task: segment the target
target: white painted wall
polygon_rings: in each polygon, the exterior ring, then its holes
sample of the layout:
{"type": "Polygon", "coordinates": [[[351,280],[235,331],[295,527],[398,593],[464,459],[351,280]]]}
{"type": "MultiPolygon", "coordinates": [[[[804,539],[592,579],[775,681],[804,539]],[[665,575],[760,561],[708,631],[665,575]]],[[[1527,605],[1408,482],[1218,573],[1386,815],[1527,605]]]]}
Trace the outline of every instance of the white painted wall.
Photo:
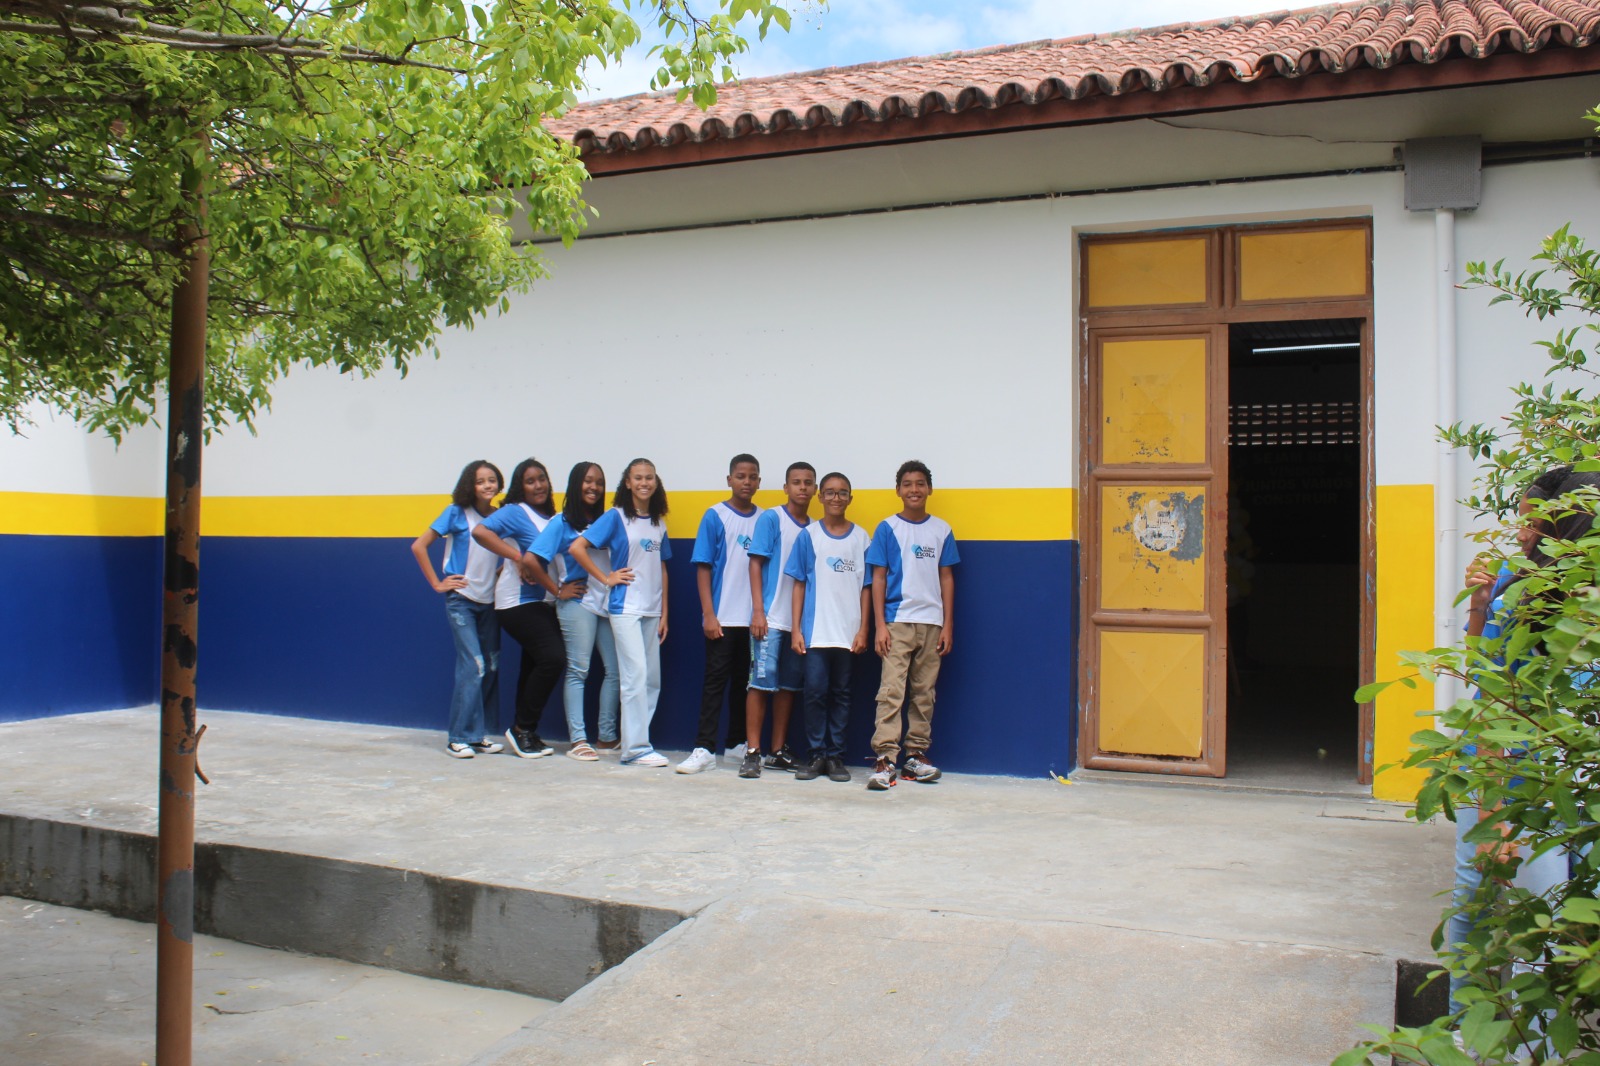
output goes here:
{"type": "MultiPolygon", "coordinates": [[[[669,488],[717,488],[731,453],[752,450],[774,471],[795,457],[847,471],[861,487],[887,487],[898,462],[913,454],[929,462],[942,486],[1055,488],[1076,481],[1075,238],[1085,232],[1355,215],[1374,218],[1375,245],[1378,480],[1382,483],[1429,483],[1433,448],[1432,217],[1403,210],[1403,175],[1393,172],[945,208],[588,240],[546,253],[554,276],[473,331],[452,331],[440,342],[445,358],[366,382],[319,371],[297,373],[281,384],[255,438],[235,428],[214,439],[206,458],[207,491],[219,495],[444,493],[465,461],[485,455],[506,467],[531,452],[559,474],[579,458],[599,460],[614,477],[634,454],[654,457],[669,488]]],[[[1459,219],[1459,257],[1525,259],[1542,235],[1567,219],[1600,240],[1600,162],[1575,160],[1488,169],[1483,208],[1459,219]]],[[[160,435],[140,434],[119,452],[44,418],[28,440],[0,438],[0,490],[160,495],[160,435]]],[[[1542,369],[1533,341],[1551,331],[1474,292],[1459,294],[1463,418],[1489,420],[1505,408],[1507,385],[1542,369]]]]}

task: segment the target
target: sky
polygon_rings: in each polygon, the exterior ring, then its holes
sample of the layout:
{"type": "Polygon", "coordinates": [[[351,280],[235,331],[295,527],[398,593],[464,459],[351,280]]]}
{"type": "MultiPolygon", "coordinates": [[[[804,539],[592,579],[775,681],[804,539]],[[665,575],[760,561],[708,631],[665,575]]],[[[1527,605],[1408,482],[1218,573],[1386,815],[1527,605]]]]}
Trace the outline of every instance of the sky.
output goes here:
{"type": "MultiPolygon", "coordinates": [[[[737,65],[739,77],[755,77],[1032,41],[1212,19],[1278,9],[1286,5],[1265,0],[995,0],[832,0],[825,10],[806,0],[789,0],[794,25],[787,35],[775,27],[766,41],[755,41],[737,65]]],[[[634,50],[620,65],[591,71],[588,100],[647,92],[654,65],[644,55],[649,43],[634,50]]]]}

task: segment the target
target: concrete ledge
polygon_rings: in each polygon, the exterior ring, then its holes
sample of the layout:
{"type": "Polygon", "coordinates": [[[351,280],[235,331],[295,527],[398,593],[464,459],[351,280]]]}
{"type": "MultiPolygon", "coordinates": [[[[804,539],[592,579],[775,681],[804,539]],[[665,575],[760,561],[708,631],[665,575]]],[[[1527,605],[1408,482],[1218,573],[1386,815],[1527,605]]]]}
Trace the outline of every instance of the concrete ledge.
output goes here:
{"type": "MultiPolygon", "coordinates": [[[[551,999],[562,999],[688,917],[670,909],[586,898],[446,877],[399,868],[227,844],[196,843],[196,931],[236,941],[379,966],[404,972],[551,999]]],[[[0,893],[147,921],[155,918],[155,839],[147,834],[0,813],[0,893]]]]}

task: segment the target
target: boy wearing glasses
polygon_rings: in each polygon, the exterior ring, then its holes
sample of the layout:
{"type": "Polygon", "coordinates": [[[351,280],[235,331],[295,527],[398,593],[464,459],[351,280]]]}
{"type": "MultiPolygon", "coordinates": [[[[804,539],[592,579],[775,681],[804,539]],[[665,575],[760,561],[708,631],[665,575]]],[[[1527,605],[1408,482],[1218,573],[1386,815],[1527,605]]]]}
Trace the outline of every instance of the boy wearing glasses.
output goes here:
{"type": "Polygon", "coordinates": [[[801,532],[784,568],[793,581],[791,646],[805,661],[805,719],[810,759],[796,771],[796,780],[811,780],[825,773],[832,781],[847,782],[852,778],[843,762],[845,731],[849,712],[851,659],[866,649],[869,593],[866,579],[870,536],[844,516],[852,497],[850,480],[840,472],[829,472],[820,482],[824,518],[801,532]]]}
{"type": "Polygon", "coordinates": [[[807,510],[816,490],[816,470],[807,462],[794,462],[786,470],[784,488],[787,498],[784,506],[763,511],[756,523],[753,543],[749,549],[750,585],[753,597],[750,630],[750,664],[746,713],[747,750],[738,773],[741,778],[759,778],[763,767],[792,773],[798,766],[786,742],[795,696],[804,686],[804,663],[790,645],[791,606],[791,579],[782,571],[798,535],[812,523],[807,510]],[[769,695],[772,703],[772,743],[763,762],[760,741],[769,695]]]}
{"type": "Polygon", "coordinates": [[[902,740],[902,708],[905,712],[904,731],[905,762],[898,773],[906,779],[931,784],[942,772],[926,760],[940,659],[953,647],[953,568],[960,560],[950,525],[926,511],[927,499],[933,491],[931,473],[924,463],[913,459],[900,465],[896,478],[896,493],[902,501],[903,511],[880,522],[873,535],[866,562],[873,568],[871,593],[876,632],[875,647],[882,660],[882,676],[877,698],[876,728],[871,742],[877,762],[867,784],[870,790],[887,790],[896,783],[896,760],[902,740]]]}

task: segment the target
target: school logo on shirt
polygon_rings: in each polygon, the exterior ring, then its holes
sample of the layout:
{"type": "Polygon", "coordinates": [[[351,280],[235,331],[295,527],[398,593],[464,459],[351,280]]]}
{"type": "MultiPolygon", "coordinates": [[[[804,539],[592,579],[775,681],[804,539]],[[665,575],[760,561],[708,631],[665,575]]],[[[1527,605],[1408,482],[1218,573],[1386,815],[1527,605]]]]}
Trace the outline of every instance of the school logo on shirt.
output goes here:
{"type": "Polygon", "coordinates": [[[936,548],[932,546],[912,545],[913,557],[919,560],[935,558],[937,553],[936,548]]]}
{"type": "Polygon", "coordinates": [[[659,552],[661,549],[661,541],[647,538],[641,538],[639,545],[641,549],[646,552],[659,552]]]}
{"type": "Polygon", "coordinates": [[[855,573],[857,568],[855,559],[833,557],[828,557],[825,561],[828,566],[835,572],[840,573],[855,573]]]}
{"type": "Polygon", "coordinates": [[[735,537],[736,543],[743,549],[748,552],[753,543],[752,538],[748,535],[742,534],[735,537]]]}

